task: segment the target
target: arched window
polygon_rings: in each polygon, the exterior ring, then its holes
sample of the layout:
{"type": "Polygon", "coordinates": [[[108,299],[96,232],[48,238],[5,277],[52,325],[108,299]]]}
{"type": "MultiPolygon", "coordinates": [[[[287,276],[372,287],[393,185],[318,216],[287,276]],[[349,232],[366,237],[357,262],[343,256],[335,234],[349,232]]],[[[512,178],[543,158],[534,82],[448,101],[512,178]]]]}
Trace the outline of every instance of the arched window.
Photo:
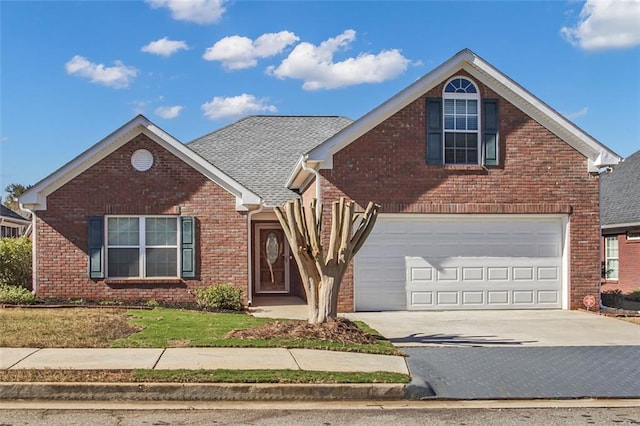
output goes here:
{"type": "Polygon", "coordinates": [[[444,134],[443,148],[445,164],[479,164],[480,156],[480,129],[479,112],[480,98],[478,89],[474,83],[465,77],[457,77],[453,78],[446,83],[443,93],[443,110],[442,114],[444,134]]]}

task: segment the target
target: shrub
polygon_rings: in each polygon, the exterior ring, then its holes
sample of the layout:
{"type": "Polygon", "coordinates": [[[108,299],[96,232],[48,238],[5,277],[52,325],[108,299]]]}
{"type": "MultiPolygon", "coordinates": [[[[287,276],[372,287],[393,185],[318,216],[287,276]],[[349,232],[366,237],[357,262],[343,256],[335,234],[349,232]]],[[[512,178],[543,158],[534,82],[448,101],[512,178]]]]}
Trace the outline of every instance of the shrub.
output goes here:
{"type": "Polygon", "coordinates": [[[198,305],[202,310],[209,311],[222,311],[226,310],[239,311],[243,310],[243,306],[242,302],[243,298],[243,293],[242,289],[234,287],[228,284],[218,284],[202,289],[196,289],[195,294],[198,305]]]}
{"type": "Polygon", "coordinates": [[[31,291],[32,285],[32,245],[29,239],[23,237],[21,238],[0,238],[0,285],[19,286],[31,291]]]}
{"type": "Polygon", "coordinates": [[[36,297],[30,291],[25,288],[16,286],[4,285],[0,285],[0,304],[30,304],[36,302],[36,297]]]}

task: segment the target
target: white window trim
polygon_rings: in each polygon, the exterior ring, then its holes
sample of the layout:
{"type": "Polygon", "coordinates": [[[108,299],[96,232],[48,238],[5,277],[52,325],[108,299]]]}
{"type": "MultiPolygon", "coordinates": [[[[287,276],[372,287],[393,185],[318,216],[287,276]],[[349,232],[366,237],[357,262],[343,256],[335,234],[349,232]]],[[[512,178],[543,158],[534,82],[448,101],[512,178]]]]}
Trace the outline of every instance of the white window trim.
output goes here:
{"type": "Polygon", "coordinates": [[[605,278],[609,280],[619,280],[619,240],[617,235],[615,236],[605,236],[605,249],[604,247],[605,255],[605,278]],[[615,270],[615,276],[610,276],[608,265],[610,260],[618,260],[618,266],[615,270]],[[609,257],[609,252],[608,248],[611,241],[612,242],[615,241],[616,247],[616,252],[618,253],[616,257],[609,257]]]}
{"type": "Polygon", "coordinates": [[[104,231],[105,263],[104,261],[105,273],[105,277],[113,279],[157,279],[176,278],[180,277],[181,272],[181,251],[180,247],[181,235],[181,231],[180,216],[172,215],[106,215],[105,219],[103,233],[104,231]],[[163,277],[159,276],[147,277],[146,270],[146,248],[175,248],[177,253],[176,275],[163,277]],[[139,251],[139,275],[136,277],[122,277],[110,276],[108,268],[109,262],[109,250],[121,248],[135,248],[137,247],[139,251]],[[146,236],[145,230],[147,218],[172,218],[176,220],[177,238],[175,246],[166,245],[162,246],[153,245],[148,247],[145,240],[146,236]],[[135,218],[139,219],[139,240],[137,246],[125,245],[108,245],[108,223],[110,218],[135,218]]]}
{"type": "Polygon", "coordinates": [[[640,240],[640,231],[628,231],[626,237],[626,239],[632,241],[636,241],[640,240]]]}
{"type": "Polygon", "coordinates": [[[461,165],[468,164],[473,165],[473,163],[446,163],[446,146],[445,148],[446,133],[474,133],[474,131],[451,129],[446,129],[445,124],[445,115],[444,111],[446,99],[454,99],[477,100],[477,107],[478,127],[475,132],[477,136],[477,160],[476,165],[483,164],[483,158],[484,154],[482,150],[481,128],[482,126],[482,113],[480,91],[478,85],[470,78],[464,75],[456,75],[447,80],[443,87],[442,98],[442,156],[443,164],[448,165],[461,165]],[[476,89],[476,93],[450,93],[445,91],[449,83],[456,79],[464,79],[470,82],[476,89]]]}

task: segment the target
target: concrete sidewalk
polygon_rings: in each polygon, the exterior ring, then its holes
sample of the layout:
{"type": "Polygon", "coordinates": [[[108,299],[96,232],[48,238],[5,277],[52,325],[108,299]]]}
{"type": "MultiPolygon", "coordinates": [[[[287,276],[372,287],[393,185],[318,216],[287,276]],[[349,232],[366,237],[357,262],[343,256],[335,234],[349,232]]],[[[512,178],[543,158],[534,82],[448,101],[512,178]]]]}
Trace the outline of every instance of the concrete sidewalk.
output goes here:
{"type": "MultiPolygon", "coordinates": [[[[130,370],[137,369],[174,370],[178,369],[197,370],[229,369],[234,370],[276,369],[339,372],[390,372],[410,374],[404,357],[303,349],[261,348],[131,348],[52,348],[48,349],[28,348],[0,348],[0,370],[41,369],[100,370],[130,370]]],[[[64,383],[0,382],[0,408],[2,400],[117,401],[255,401],[281,400],[292,401],[361,400],[402,400],[407,396],[404,383],[336,384],[221,383],[64,383]]]]}
{"type": "Polygon", "coordinates": [[[347,372],[374,372],[379,371],[409,374],[405,358],[401,356],[380,355],[304,349],[263,348],[95,348],[0,348],[0,369],[8,370],[29,369],[60,369],[83,370],[110,369],[116,370],[143,369],[169,370],[184,369],[190,370],[209,369],[249,370],[264,369],[273,370],[278,369],[316,371],[347,372]]]}

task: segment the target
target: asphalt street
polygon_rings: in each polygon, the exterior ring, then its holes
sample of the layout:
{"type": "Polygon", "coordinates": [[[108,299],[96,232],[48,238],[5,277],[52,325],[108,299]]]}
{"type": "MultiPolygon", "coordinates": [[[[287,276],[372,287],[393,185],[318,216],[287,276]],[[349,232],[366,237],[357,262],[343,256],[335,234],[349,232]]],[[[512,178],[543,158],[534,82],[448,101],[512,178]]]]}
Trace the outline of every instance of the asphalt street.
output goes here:
{"type": "Polygon", "coordinates": [[[469,399],[570,398],[596,397],[603,398],[640,398],[640,346],[592,346],[588,347],[572,346],[568,347],[512,347],[506,348],[484,347],[402,347],[408,356],[407,360],[410,373],[417,385],[410,390],[415,398],[433,398],[434,396],[420,387],[425,381],[435,393],[435,398],[469,399]]]}
{"type": "Polygon", "coordinates": [[[347,425],[351,426],[412,425],[485,425],[500,426],[525,425],[586,425],[597,424],[635,425],[640,424],[640,409],[636,407],[628,408],[577,408],[471,409],[342,409],[290,410],[285,408],[277,409],[195,410],[55,410],[0,410],[0,425],[7,426],[22,425],[73,426],[102,425],[106,426],[149,425],[268,425],[280,426],[301,425],[314,426],[347,425]]]}

